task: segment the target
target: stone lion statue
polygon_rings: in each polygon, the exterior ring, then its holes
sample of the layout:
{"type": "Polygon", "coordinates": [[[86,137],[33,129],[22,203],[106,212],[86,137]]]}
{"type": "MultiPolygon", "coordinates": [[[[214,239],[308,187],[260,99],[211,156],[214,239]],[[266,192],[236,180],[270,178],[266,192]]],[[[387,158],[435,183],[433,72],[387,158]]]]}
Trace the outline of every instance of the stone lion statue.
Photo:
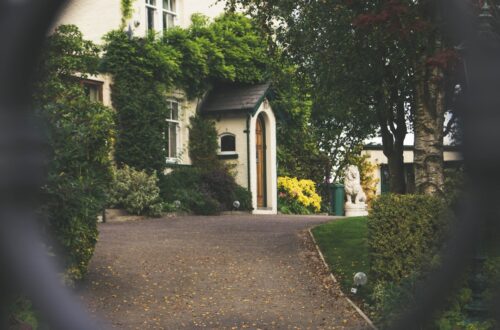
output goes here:
{"type": "Polygon", "coordinates": [[[360,204],[366,202],[366,196],[361,186],[360,179],[360,173],[358,167],[351,165],[346,168],[345,174],[345,179],[344,183],[347,200],[347,204],[360,204]]]}

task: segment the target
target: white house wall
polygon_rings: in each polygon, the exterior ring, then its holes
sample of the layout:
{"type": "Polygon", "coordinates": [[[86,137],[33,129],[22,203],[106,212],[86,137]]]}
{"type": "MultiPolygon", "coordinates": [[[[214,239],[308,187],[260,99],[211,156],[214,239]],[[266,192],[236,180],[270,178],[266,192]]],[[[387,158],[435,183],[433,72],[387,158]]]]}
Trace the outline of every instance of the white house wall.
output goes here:
{"type": "Polygon", "coordinates": [[[230,133],[235,136],[236,150],[238,157],[237,159],[232,159],[225,161],[236,166],[233,169],[235,176],[236,182],[243,187],[248,188],[248,165],[247,145],[246,122],[247,114],[237,114],[235,115],[226,115],[222,118],[215,120],[216,127],[219,137],[225,133],[230,133]]]}
{"type": "Polygon", "coordinates": [[[225,1],[209,0],[183,0],[179,9],[179,18],[178,23],[180,27],[186,28],[190,26],[191,22],[191,16],[195,13],[201,13],[206,16],[212,19],[220,15],[224,12],[225,1]]]}
{"type": "MultiPolygon", "coordinates": [[[[66,24],[73,24],[79,27],[85,38],[99,44],[103,43],[102,38],[105,34],[120,27],[121,21],[121,0],[74,0],[67,5],[55,26],[66,24]]],[[[191,23],[191,16],[195,13],[200,13],[207,16],[212,19],[220,15],[224,12],[224,1],[218,2],[215,0],[177,0],[177,4],[175,24],[183,28],[189,27],[191,23]]],[[[126,29],[130,25],[135,36],[145,36],[147,32],[146,13],[146,5],[144,0],[137,0],[132,3],[133,9],[132,17],[126,23],[126,29]]],[[[157,12],[157,19],[155,19],[155,31],[163,31],[160,25],[159,12],[157,12]]]]}
{"type": "Polygon", "coordinates": [[[85,39],[89,40],[102,45],[102,38],[104,35],[112,30],[119,28],[121,20],[121,15],[120,0],[74,0],[69,3],[63,11],[58,21],[55,26],[70,24],[77,25],[83,34],[85,39]]]}
{"type": "MultiPolygon", "coordinates": [[[[373,164],[377,165],[377,169],[374,174],[374,178],[378,179],[377,190],[377,194],[381,194],[381,174],[380,167],[385,164],[388,164],[388,159],[384,154],[382,150],[365,150],[361,153],[369,156],[368,160],[373,164]]],[[[443,154],[444,160],[445,162],[452,161],[459,161],[463,159],[463,157],[460,152],[456,151],[447,151],[445,150],[443,154]]],[[[410,164],[414,162],[413,150],[404,150],[403,155],[405,165],[406,164],[410,164]]]]}

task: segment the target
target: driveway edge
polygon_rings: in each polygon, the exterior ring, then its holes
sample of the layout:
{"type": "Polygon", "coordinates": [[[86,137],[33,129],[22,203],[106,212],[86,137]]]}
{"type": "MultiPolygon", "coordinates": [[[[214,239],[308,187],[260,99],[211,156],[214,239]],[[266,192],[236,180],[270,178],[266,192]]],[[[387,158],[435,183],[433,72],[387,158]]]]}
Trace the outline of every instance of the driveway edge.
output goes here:
{"type": "MultiPolygon", "coordinates": [[[[320,249],[312,233],[311,228],[310,229],[309,227],[308,232],[311,238],[322,261],[324,266],[330,275],[331,279],[337,284],[337,280],[331,271],[325,259],[323,254],[320,249]]],[[[342,292],[340,293],[357,312],[367,323],[371,328],[377,330],[376,326],[373,323],[367,315],[350,299],[342,292]]]]}

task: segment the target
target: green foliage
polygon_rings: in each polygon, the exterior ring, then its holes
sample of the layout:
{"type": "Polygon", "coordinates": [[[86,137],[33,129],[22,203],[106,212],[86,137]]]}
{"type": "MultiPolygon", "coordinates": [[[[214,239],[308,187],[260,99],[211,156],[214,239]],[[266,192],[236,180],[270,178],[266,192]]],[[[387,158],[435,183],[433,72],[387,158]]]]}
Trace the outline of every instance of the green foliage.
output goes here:
{"type": "Polygon", "coordinates": [[[88,41],[83,40],[82,35],[75,26],[61,26],[48,38],[44,53],[38,67],[38,81],[34,97],[37,113],[45,125],[47,138],[51,153],[46,184],[42,188],[43,209],[41,211],[47,220],[45,225],[54,238],[62,252],[68,280],[80,279],[85,273],[97,239],[97,217],[103,210],[106,200],[106,192],[111,181],[110,147],[114,128],[114,118],[113,111],[99,103],[90,101],[75,76],[95,73],[98,56],[98,48],[88,41]]]}
{"type": "Polygon", "coordinates": [[[376,281],[385,281],[399,284],[402,279],[407,277],[417,270],[421,270],[427,266],[436,264],[435,256],[446,235],[447,227],[445,208],[444,202],[438,198],[421,195],[400,195],[386,194],[373,201],[368,223],[369,233],[369,240],[372,278],[376,281]]]}
{"type": "Polygon", "coordinates": [[[241,186],[237,185],[234,190],[233,192],[234,200],[236,200],[240,202],[240,206],[237,211],[250,211],[253,209],[252,202],[252,195],[249,190],[241,186]]]}
{"type": "Polygon", "coordinates": [[[449,205],[453,203],[457,201],[460,195],[464,188],[465,180],[463,168],[451,168],[445,169],[444,176],[445,174],[444,196],[449,205]]]}
{"type": "Polygon", "coordinates": [[[380,281],[374,282],[371,297],[371,299],[374,321],[381,328],[387,328],[390,324],[390,322],[396,319],[405,309],[409,308],[416,294],[416,286],[417,282],[420,278],[420,274],[415,271],[408,276],[402,279],[399,283],[380,281]]]}
{"type": "Polygon", "coordinates": [[[251,196],[248,190],[237,185],[227,169],[222,167],[209,170],[195,167],[177,168],[165,177],[162,183],[161,189],[162,198],[169,203],[173,203],[176,201],[181,201],[181,208],[186,211],[202,215],[211,215],[220,213],[222,211],[228,211],[233,209],[232,203],[236,200],[240,201],[240,211],[249,211],[252,207],[251,196]]]}
{"type": "MultiPolygon", "coordinates": [[[[312,231],[317,243],[323,254],[327,263],[339,281],[344,292],[347,294],[354,285],[353,280],[354,274],[361,271],[368,274],[370,265],[369,259],[367,235],[367,217],[357,217],[337,220],[315,227],[312,231]]],[[[358,292],[363,298],[368,291],[369,293],[369,288],[361,287],[358,292]]],[[[371,278],[369,278],[368,285],[371,285],[371,278]]]]}
{"type": "Polygon", "coordinates": [[[151,36],[144,39],[134,38],[130,40],[124,32],[115,31],[110,33],[105,37],[106,43],[102,69],[107,72],[113,74],[112,99],[113,105],[117,112],[117,120],[118,134],[115,147],[115,159],[118,164],[126,164],[138,170],[145,170],[149,173],[156,172],[163,173],[165,161],[167,157],[166,142],[163,137],[167,129],[166,124],[168,105],[166,98],[167,89],[173,88],[175,79],[180,75],[179,61],[180,53],[174,49],[151,36]]]}
{"type": "Polygon", "coordinates": [[[322,182],[329,165],[328,157],[319,150],[315,127],[311,126],[311,118],[312,102],[307,92],[303,87],[303,81],[297,74],[297,69],[292,65],[280,62],[284,61],[281,57],[273,69],[272,96],[270,100],[273,111],[277,114],[277,143],[278,175],[282,176],[310,178],[316,182],[322,182]],[[300,136],[300,139],[292,139],[293,136],[300,136]]]}
{"type": "Polygon", "coordinates": [[[202,168],[216,168],[222,166],[217,155],[218,147],[218,134],[215,126],[215,122],[198,115],[190,118],[189,145],[189,155],[193,165],[202,168]]]}
{"type": "Polygon", "coordinates": [[[126,164],[139,170],[145,170],[149,173],[156,171],[161,177],[167,156],[165,133],[167,129],[165,120],[168,110],[167,95],[176,88],[184,89],[189,97],[202,96],[215,81],[248,82],[262,81],[266,79],[267,57],[265,56],[266,44],[260,40],[258,29],[252,24],[250,19],[238,14],[229,14],[217,18],[214,22],[209,24],[207,19],[199,15],[193,16],[193,25],[187,29],[176,28],[167,30],[161,39],[151,34],[145,38],[130,38],[122,31],[111,31],[105,38],[104,56],[101,69],[113,75],[112,98],[113,105],[117,112],[117,121],[118,133],[115,149],[115,157],[118,164],[126,164]]]}
{"type": "Polygon", "coordinates": [[[151,175],[143,171],[138,171],[126,165],[122,168],[116,170],[114,182],[109,191],[109,204],[114,207],[123,208],[129,213],[137,215],[160,216],[163,208],[160,198],[158,184],[158,178],[155,172],[151,175]]]}
{"type": "Polygon", "coordinates": [[[269,62],[266,43],[262,39],[262,33],[250,19],[240,14],[228,13],[217,18],[211,24],[205,16],[198,14],[192,15],[192,25],[187,29],[176,28],[167,30],[163,36],[162,42],[174,48],[182,54],[179,63],[183,73],[178,78],[178,87],[186,91],[189,97],[200,96],[209,89],[213,82],[228,82],[251,83],[263,82],[269,78],[268,70],[269,62]]]}
{"type": "Polygon", "coordinates": [[[30,329],[36,330],[40,328],[45,325],[40,324],[40,317],[33,307],[30,301],[23,297],[18,297],[13,303],[8,305],[9,322],[10,324],[9,329],[26,329],[29,325],[30,329]]]}
{"type": "Polygon", "coordinates": [[[122,16],[121,21],[121,27],[124,28],[127,20],[131,18],[133,13],[133,2],[136,0],[121,0],[120,7],[122,16]]]}

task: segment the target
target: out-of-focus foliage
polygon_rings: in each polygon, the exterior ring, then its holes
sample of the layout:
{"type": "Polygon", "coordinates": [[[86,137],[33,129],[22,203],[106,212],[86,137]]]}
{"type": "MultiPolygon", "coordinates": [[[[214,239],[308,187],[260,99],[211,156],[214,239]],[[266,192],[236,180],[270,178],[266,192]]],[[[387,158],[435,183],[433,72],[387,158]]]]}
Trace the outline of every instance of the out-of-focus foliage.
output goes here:
{"type": "Polygon", "coordinates": [[[48,37],[42,57],[37,68],[38,80],[34,97],[37,113],[44,124],[50,151],[47,183],[42,187],[43,207],[41,212],[47,220],[45,224],[47,231],[52,234],[57,245],[54,249],[65,262],[67,279],[71,281],[82,277],[92,256],[97,238],[97,217],[102,211],[106,202],[106,192],[112,179],[110,155],[114,128],[114,115],[111,109],[89,99],[77,77],[96,73],[99,51],[98,47],[89,41],[85,41],[76,26],[59,26],[52,36],[48,37]]]}

